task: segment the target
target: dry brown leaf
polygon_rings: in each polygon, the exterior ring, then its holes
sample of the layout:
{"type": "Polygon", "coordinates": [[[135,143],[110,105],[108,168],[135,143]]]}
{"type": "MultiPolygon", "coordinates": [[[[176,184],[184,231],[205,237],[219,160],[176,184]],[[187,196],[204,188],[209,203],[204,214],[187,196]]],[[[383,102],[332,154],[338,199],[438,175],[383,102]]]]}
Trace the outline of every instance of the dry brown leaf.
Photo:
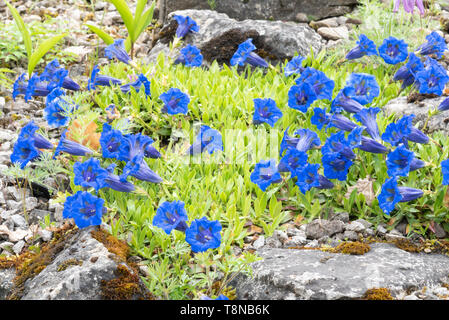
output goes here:
{"type": "Polygon", "coordinates": [[[83,127],[78,120],[74,120],[71,126],[69,126],[66,137],[69,139],[77,142],[94,150],[99,150],[100,146],[100,142],[99,141],[101,134],[96,132],[98,127],[95,122],[91,121],[87,126],[83,127]],[[78,141],[76,137],[84,137],[83,141],[78,141]]]}
{"type": "Polygon", "coordinates": [[[358,194],[363,194],[365,198],[366,203],[370,206],[375,198],[375,195],[373,189],[373,182],[374,180],[369,177],[366,177],[368,178],[358,180],[356,184],[356,185],[349,187],[347,192],[345,195],[346,198],[349,199],[352,192],[356,189],[358,194]]]}
{"type": "Polygon", "coordinates": [[[297,225],[301,225],[301,221],[305,218],[301,215],[298,215],[294,221],[295,224],[297,225]]]}
{"type": "Polygon", "coordinates": [[[387,223],[387,225],[391,226],[392,225],[394,224],[396,219],[395,218],[391,218],[387,223]]]}
{"type": "Polygon", "coordinates": [[[260,234],[263,232],[263,229],[255,225],[252,225],[246,229],[247,233],[247,235],[260,234]]]}

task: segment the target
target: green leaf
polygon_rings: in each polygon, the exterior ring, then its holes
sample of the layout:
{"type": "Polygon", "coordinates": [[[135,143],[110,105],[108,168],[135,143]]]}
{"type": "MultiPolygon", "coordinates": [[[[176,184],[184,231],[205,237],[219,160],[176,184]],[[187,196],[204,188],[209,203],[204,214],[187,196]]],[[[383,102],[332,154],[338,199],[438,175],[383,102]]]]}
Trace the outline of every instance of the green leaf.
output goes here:
{"type": "Polygon", "coordinates": [[[28,64],[28,72],[30,76],[38,63],[41,58],[57,44],[60,40],[66,36],[68,35],[66,34],[61,34],[46,40],[35,50],[29,59],[28,64]]]}
{"type": "Polygon", "coordinates": [[[10,10],[15,20],[17,26],[22,35],[24,43],[29,60],[30,59],[32,52],[32,44],[31,37],[19,13],[18,12],[8,1],[4,0],[4,1],[10,10]]]}
{"type": "Polygon", "coordinates": [[[113,44],[114,40],[114,38],[98,27],[94,25],[90,24],[85,24],[90,30],[96,34],[108,45],[113,44]]]}
{"type": "Polygon", "coordinates": [[[128,31],[129,37],[134,40],[134,24],[133,26],[134,21],[132,13],[129,8],[125,0],[109,0],[115,7],[119,13],[128,31]]]}
{"type": "Polygon", "coordinates": [[[153,15],[156,3],[154,0],[149,8],[138,20],[136,16],[134,21],[135,25],[135,41],[134,39],[135,42],[140,35],[151,22],[153,18],[153,15]]]}
{"type": "Polygon", "coordinates": [[[138,0],[136,7],[136,10],[134,16],[134,28],[136,27],[138,20],[139,22],[140,17],[142,14],[148,1],[149,0],[138,0]]]}

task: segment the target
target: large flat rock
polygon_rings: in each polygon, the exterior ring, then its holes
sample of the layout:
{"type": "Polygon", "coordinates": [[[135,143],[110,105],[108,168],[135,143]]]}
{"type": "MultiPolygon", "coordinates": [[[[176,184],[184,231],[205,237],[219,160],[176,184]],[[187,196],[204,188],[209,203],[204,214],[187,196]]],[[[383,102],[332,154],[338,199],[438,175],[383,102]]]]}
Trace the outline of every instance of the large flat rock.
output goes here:
{"type": "Polygon", "coordinates": [[[236,288],[239,299],[257,300],[262,299],[308,299],[323,299],[328,300],[361,298],[368,289],[377,288],[388,288],[393,295],[401,291],[416,287],[439,285],[441,279],[449,275],[449,257],[444,255],[406,252],[391,244],[379,243],[373,243],[369,252],[363,255],[351,255],[325,252],[317,250],[273,249],[265,248],[258,252],[263,259],[252,264],[253,270],[253,278],[241,274],[236,277],[231,284],[236,288]]]}

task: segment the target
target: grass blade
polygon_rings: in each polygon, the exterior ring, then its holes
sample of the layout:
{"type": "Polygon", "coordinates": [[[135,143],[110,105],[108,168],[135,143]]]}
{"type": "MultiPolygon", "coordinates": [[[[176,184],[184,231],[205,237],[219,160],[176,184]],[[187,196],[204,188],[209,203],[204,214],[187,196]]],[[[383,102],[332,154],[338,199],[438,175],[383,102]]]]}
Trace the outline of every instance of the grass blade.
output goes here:
{"type": "Polygon", "coordinates": [[[130,40],[134,39],[134,24],[133,26],[134,21],[133,16],[125,0],[109,0],[115,7],[119,13],[128,31],[129,37],[132,39],[130,40]]]}
{"type": "Polygon", "coordinates": [[[96,34],[108,45],[113,44],[114,40],[114,38],[98,27],[94,25],[89,24],[85,24],[90,30],[96,34]]]}
{"type": "Polygon", "coordinates": [[[61,34],[46,40],[34,51],[29,59],[28,64],[28,72],[30,76],[40,59],[58,43],[63,37],[67,36],[67,34],[61,34]]]}
{"type": "Polygon", "coordinates": [[[4,1],[10,10],[15,20],[17,26],[19,30],[22,34],[23,39],[27,54],[28,58],[30,59],[32,52],[32,46],[31,37],[29,33],[27,28],[26,28],[23,20],[18,12],[8,1],[4,0],[4,1]]]}

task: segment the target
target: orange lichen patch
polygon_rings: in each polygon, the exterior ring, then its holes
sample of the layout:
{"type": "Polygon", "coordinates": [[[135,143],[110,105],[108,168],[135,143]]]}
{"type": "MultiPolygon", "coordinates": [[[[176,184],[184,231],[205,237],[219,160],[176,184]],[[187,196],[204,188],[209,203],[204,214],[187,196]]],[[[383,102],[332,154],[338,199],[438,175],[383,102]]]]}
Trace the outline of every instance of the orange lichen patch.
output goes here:
{"type": "Polygon", "coordinates": [[[92,231],[91,234],[93,238],[100,242],[106,247],[108,251],[114,254],[119,257],[122,262],[126,262],[128,257],[129,257],[129,253],[130,249],[127,243],[118,239],[101,228],[99,228],[92,231]]]}
{"type": "Polygon", "coordinates": [[[68,140],[69,139],[79,143],[90,148],[94,150],[99,150],[100,146],[100,142],[99,141],[101,134],[96,132],[98,127],[96,123],[92,121],[86,125],[82,125],[78,120],[74,120],[72,124],[68,128],[66,136],[68,140]]]}
{"type": "Polygon", "coordinates": [[[65,261],[58,265],[57,270],[59,272],[63,271],[70,267],[71,266],[77,266],[75,265],[81,266],[83,263],[83,261],[74,259],[69,259],[65,261]]]}
{"type": "Polygon", "coordinates": [[[394,300],[389,290],[385,288],[375,288],[367,290],[362,298],[362,300],[394,300]]]}
{"type": "Polygon", "coordinates": [[[416,253],[421,251],[422,249],[418,246],[409,240],[407,239],[398,239],[393,242],[394,245],[399,248],[405,251],[416,253]]]}
{"type": "Polygon", "coordinates": [[[120,264],[117,268],[115,273],[117,277],[113,279],[108,281],[104,280],[101,281],[102,298],[106,300],[142,300],[144,299],[149,300],[153,300],[156,298],[146,290],[141,283],[137,272],[135,267],[130,265],[130,267],[125,266],[124,264],[120,264]]]}
{"type": "Polygon", "coordinates": [[[362,242],[342,242],[336,247],[328,251],[336,253],[341,253],[355,255],[362,255],[370,251],[371,247],[367,244],[362,242]]]}

